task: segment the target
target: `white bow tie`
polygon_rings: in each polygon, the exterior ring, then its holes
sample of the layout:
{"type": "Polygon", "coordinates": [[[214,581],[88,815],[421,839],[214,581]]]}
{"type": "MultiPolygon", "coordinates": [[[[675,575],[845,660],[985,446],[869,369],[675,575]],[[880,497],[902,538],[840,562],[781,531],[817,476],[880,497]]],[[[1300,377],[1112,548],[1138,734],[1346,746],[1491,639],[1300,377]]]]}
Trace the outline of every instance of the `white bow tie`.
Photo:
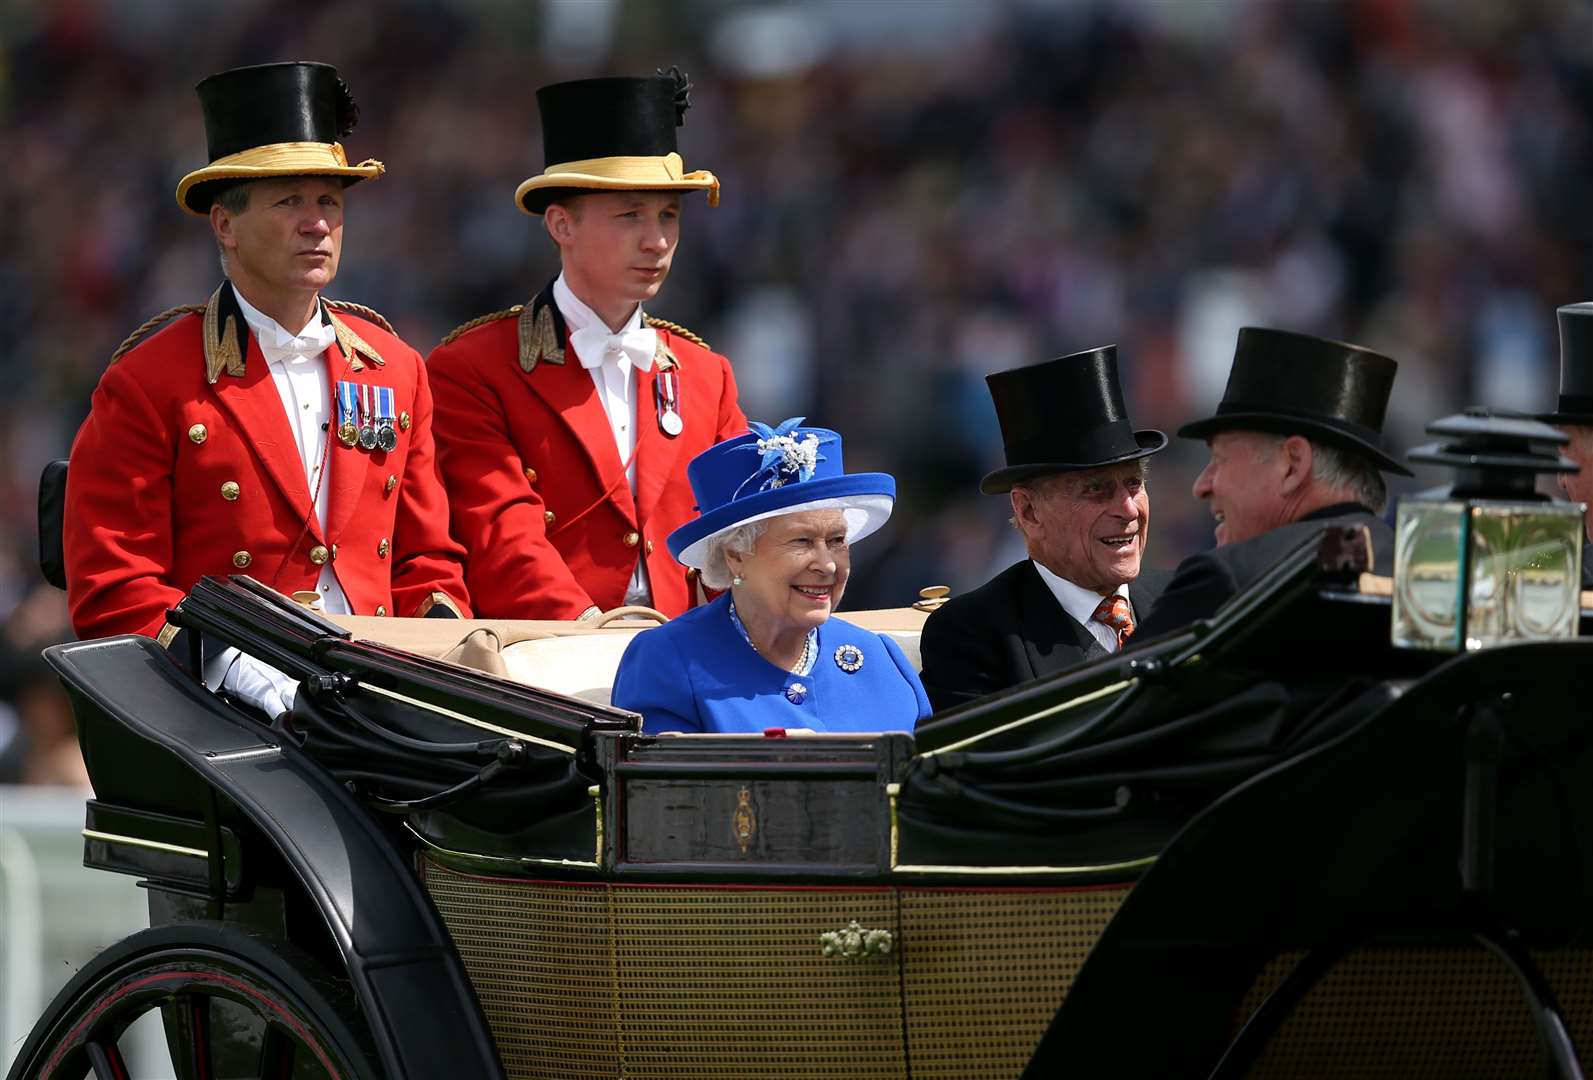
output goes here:
{"type": "Polygon", "coordinates": [[[649,328],[638,328],[614,334],[601,325],[593,325],[574,331],[571,335],[571,343],[584,369],[595,369],[612,357],[617,359],[620,354],[624,354],[638,371],[645,371],[651,368],[657,341],[656,331],[649,328]]]}

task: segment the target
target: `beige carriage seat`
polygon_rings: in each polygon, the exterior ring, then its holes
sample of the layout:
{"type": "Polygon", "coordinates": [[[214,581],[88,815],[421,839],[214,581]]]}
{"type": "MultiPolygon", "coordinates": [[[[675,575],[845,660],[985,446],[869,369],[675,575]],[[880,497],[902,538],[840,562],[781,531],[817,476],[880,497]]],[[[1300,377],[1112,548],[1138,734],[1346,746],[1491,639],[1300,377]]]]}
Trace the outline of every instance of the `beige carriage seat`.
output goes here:
{"type": "MultiPolygon", "coordinates": [[[[607,705],[619,662],[632,637],[656,624],[648,620],[622,620],[600,627],[571,622],[507,620],[399,619],[362,616],[329,616],[331,621],[351,631],[356,638],[457,663],[515,681],[607,705]]],[[[907,608],[842,613],[842,617],[855,624],[890,637],[899,645],[916,671],[921,665],[919,638],[927,612],[907,608]]]]}

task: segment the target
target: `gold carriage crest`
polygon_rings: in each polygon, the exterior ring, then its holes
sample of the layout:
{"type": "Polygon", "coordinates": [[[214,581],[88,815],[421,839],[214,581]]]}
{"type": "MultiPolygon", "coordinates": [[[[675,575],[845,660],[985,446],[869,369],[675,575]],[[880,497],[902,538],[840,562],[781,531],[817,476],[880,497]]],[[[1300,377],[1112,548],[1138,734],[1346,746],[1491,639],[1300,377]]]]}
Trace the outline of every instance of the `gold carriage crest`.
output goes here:
{"type": "Polygon", "coordinates": [[[742,854],[746,854],[757,828],[756,816],[750,802],[750,790],[744,786],[739,790],[738,803],[732,818],[732,832],[742,854]]]}

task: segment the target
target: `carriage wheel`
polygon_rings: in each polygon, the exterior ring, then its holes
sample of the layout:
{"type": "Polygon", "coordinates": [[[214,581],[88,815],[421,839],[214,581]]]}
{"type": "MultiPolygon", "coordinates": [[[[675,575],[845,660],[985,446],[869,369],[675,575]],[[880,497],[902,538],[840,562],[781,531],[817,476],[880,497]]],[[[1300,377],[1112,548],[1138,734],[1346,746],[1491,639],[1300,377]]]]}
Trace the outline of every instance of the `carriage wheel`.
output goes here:
{"type": "Polygon", "coordinates": [[[137,1020],[158,1013],[177,1080],[227,1080],[232,1077],[304,1080],[365,1080],[383,1075],[349,989],[330,978],[311,957],[287,943],[250,930],[218,922],[186,922],[135,933],[98,955],[56,996],[28,1040],[10,1076],[42,1080],[140,1080],[131,1070],[119,1040],[137,1020]]]}

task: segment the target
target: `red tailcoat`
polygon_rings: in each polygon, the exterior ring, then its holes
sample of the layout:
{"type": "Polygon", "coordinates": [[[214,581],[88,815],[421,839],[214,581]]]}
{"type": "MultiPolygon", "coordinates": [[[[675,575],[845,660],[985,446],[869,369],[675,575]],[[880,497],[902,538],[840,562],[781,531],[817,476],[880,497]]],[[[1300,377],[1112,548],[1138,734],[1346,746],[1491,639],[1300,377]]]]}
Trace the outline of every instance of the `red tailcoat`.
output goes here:
{"type": "Polygon", "coordinates": [[[157,635],[167,612],[202,575],[248,574],[283,593],[313,589],[328,558],[355,614],[416,615],[438,602],[466,609],[461,548],[447,534],[447,504],[436,470],[432,437],[432,401],[422,360],[412,348],[371,320],[334,312],[346,333],[325,352],[333,428],[337,427],[336,382],[349,381],[394,389],[398,445],[391,453],[347,448],[330,432],[326,529],[314,513],[301,455],[273,378],[226,285],[211,300],[244,340],[243,369],[222,370],[209,382],[203,317],[186,313],[115,361],[102,376],[71,453],[64,520],[64,550],[73,627],[84,638],[132,632],[157,635]],[[356,336],[385,362],[380,366],[345,343],[356,336]]]}
{"type": "Polygon", "coordinates": [[[682,432],[671,438],[660,427],[655,393],[661,362],[636,375],[636,492],[633,496],[591,373],[580,365],[548,288],[526,309],[517,308],[450,337],[427,358],[437,404],[439,457],[450,502],[454,534],[467,549],[467,581],[480,617],[572,620],[593,605],[605,610],[621,605],[639,555],[645,559],[654,608],[675,617],[691,605],[685,569],[670,556],[665,541],[669,533],[696,515],[685,467],[709,445],[747,431],[729,361],[678,332],[655,324],[661,347],[655,357],[677,374],[682,432]]]}

